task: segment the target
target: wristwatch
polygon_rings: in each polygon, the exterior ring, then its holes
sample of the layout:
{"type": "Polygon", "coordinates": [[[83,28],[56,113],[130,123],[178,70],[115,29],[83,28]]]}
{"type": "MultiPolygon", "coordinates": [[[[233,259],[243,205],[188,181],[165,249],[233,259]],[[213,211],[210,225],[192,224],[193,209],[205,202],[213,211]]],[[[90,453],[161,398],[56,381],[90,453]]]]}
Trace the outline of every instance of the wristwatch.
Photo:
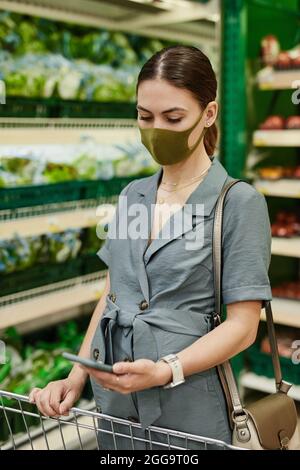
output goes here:
{"type": "Polygon", "coordinates": [[[178,357],[174,354],[169,354],[159,359],[159,361],[163,361],[169,364],[172,370],[173,377],[171,382],[163,386],[162,388],[167,389],[172,388],[185,382],[185,380],[181,363],[178,357]]]}

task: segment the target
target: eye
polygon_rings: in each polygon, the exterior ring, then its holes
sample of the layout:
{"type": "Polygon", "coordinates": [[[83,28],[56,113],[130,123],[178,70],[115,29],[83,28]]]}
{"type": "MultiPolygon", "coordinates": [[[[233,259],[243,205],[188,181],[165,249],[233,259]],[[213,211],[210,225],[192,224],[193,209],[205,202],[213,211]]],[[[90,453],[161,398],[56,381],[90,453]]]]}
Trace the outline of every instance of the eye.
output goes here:
{"type": "Polygon", "coordinates": [[[171,119],[172,118],[167,118],[168,121],[173,123],[177,123],[181,121],[181,118],[171,119]]]}
{"type": "Polygon", "coordinates": [[[139,119],[142,120],[149,121],[153,118],[149,117],[146,117],[148,118],[140,116],[139,119]]]}
{"type": "MultiPolygon", "coordinates": [[[[171,118],[167,118],[167,121],[173,123],[177,123],[181,121],[183,119],[181,118],[177,118],[173,119],[171,118]]],[[[140,116],[139,119],[142,120],[147,121],[151,121],[152,119],[152,117],[146,117],[140,116]]]]}

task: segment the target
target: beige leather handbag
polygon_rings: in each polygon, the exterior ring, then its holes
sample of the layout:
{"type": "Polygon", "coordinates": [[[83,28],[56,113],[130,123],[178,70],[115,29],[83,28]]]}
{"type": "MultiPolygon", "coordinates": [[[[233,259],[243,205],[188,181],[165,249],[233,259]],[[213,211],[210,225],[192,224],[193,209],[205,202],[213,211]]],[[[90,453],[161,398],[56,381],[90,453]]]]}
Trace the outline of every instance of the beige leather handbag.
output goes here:
{"type": "MultiPolygon", "coordinates": [[[[239,447],[255,450],[274,450],[278,449],[287,450],[300,450],[300,435],[297,423],[297,412],[294,401],[287,393],[293,384],[284,381],[282,377],[272,312],[270,301],[264,301],[264,307],[266,314],[267,325],[272,354],[272,358],[275,377],[276,392],[256,401],[247,407],[243,406],[233,372],[229,360],[217,367],[226,398],[230,422],[232,429],[232,444],[239,447]]],[[[223,206],[226,194],[232,186],[242,180],[236,179],[224,187],[219,197],[215,212],[213,234],[213,254],[215,298],[215,307],[214,326],[218,326],[221,322],[221,276],[222,224],[223,206]]]]}

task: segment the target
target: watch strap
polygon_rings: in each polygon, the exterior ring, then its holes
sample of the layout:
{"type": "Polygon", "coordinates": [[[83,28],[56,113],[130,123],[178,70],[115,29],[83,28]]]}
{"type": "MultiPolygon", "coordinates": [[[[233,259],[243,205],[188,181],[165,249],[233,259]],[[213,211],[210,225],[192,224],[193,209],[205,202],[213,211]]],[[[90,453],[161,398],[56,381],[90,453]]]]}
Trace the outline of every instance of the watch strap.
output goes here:
{"type": "Polygon", "coordinates": [[[185,382],[185,380],[181,363],[178,357],[174,354],[170,354],[161,358],[160,361],[163,361],[169,364],[171,368],[173,377],[171,382],[163,386],[164,389],[172,388],[176,386],[185,382]]]}

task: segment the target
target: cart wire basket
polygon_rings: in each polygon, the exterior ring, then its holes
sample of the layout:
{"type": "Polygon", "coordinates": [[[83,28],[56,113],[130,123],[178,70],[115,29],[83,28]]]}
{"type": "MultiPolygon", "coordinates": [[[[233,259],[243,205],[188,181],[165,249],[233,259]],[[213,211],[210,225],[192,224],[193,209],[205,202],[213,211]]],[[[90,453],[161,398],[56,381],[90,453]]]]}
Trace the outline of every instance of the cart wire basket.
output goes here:
{"type": "Polygon", "coordinates": [[[0,390],[0,450],[104,450],[108,449],[119,450],[191,450],[242,450],[222,441],[159,427],[150,426],[144,431],[140,423],[103,414],[98,412],[94,403],[89,402],[83,409],[75,407],[71,408],[68,416],[48,417],[41,414],[35,404],[31,404],[26,396],[0,390]]]}

